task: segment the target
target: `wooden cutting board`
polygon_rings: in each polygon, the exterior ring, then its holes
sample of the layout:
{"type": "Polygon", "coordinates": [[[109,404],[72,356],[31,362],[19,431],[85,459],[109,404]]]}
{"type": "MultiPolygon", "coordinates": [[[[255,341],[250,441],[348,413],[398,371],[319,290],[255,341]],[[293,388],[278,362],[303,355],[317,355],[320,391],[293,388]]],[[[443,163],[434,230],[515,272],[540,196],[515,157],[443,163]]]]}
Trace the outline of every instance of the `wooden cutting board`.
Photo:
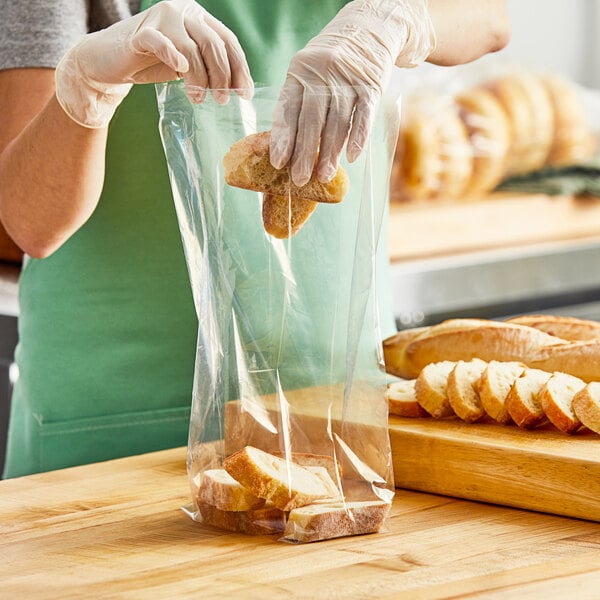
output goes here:
{"type": "Polygon", "coordinates": [[[591,520],[600,522],[600,436],[585,430],[571,437],[549,427],[533,431],[523,431],[515,426],[504,426],[492,423],[467,424],[455,419],[440,420],[391,417],[389,425],[396,487],[411,489],[591,520]]]}

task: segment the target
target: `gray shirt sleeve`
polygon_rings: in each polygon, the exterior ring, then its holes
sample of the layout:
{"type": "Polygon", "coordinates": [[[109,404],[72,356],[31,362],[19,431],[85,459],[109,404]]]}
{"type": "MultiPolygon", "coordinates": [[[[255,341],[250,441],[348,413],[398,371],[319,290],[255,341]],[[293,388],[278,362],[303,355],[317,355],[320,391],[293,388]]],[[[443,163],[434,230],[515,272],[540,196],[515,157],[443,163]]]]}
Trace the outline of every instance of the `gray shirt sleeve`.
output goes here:
{"type": "Polygon", "coordinates": [[[67,50],[73,46],[81,37],[89,32],[105,27],[138,11],[140,0],[32,0],[26,1],[0,0],[0,70],[21,67],[55,67],[67,50]]]}

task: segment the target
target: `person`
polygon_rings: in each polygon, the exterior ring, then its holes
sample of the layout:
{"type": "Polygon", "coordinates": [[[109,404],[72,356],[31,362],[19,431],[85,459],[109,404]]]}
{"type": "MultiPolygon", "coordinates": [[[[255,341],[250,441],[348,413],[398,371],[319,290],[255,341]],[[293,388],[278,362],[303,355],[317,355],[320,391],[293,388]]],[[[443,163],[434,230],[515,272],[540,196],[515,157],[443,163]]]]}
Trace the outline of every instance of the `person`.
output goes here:
{"type": "MultiPolygon", "coordinates": [[[[141,1],[131,0],[39,1],[27,3],[3,2],[0,29],[0,220],[27,255],[19,283],[19,344],[15,355],[19,373],[12,400],[5,478],[182,445],[188,430],[197,327],[196,317],[158,127],[154,87],[150,83],[178,79],[195,86],[190,100],[201,103],[205,94],[197,88],[214,89],[215,100],[226,103],[230,92],[251,95],[254,80],[283,87],[273,123],[271,159],[276,167],[290,163],[293,180],[300,185],[311,175],[317,146],[323,146],[316,173],[321,180],[331,178],[345,145],[349,160],[357,157],[368,134],[374,106],[395,65],[409,67],[425,60],[438,65],[458,65],[505,46],[509,31],[504,0],[303,0],[203,0],[141,1]],[[332,90],[327,102],[319,106],[304,105],[302,91],[316,85],[332,90]],[[335,89],[344,84],[371,87],[368,96],[338,99],[335,89]]],[[[388,314],[388,334],[394,319],[388,314]]]]}

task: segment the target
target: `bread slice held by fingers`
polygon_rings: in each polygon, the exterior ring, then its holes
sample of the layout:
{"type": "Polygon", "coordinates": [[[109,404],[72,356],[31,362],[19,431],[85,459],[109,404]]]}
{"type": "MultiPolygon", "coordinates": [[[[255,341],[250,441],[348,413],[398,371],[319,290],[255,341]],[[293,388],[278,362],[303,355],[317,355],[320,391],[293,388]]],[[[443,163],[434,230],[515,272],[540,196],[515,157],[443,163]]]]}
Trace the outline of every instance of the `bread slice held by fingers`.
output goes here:
{"type": "Polygon", "coordinates": [[[306,506],[292,510],[289,515],[284,534],[284,539],[301,542],[312,542],[346,536],[374,533],[380,531],[390,510],[390,504],[382,501],[363,501],[361,502],[339,502],[306,506]]]}
{"type": "Polygon", "coordinates": [[[267,233],[279,239],[284,239],[296,235],[312,214],[318,205],[318,202],[290,196],[283,196],[265,193],[263,197],[262,214],[264,228],[267,233]]]}
{"type": "Polygon", "coordinates": [[[576,393],[573,399],[572,405],[576,416],[584,426],[596,433],[600,434],[600,382],[589,382],[586,386],[576,393]]]}
{"type": "Polygon", "coordinates": [[[525,369],[521,375],[514,382],[510,389],[505,401],[506,407],[511,418],[519,427],[527,429],[533,428],[545,421],[546,417],[539,398],[539,394],[541,389],[551,376],[552,374],[538,369],[525,369]]]}
{"type": "Polygon", "coordinates": [[[448,398],[447,389],[448,376],[456,364],[449,361],[440,361],[442,362],[432,363],[423,368],[416,380],[415,385],[415,390],[418,403],[423,408],[432,416],[436,418],[440,418],[455,415],[448,398]]]}
{"type": "Polygon", "coordinates": [[[485,369],[476,385],[481,403],[486,413],[493,419],[499,423],[504,424],[509,424],[512,420],[506,406],[506,399],[511,387],[517,378],[521,376],[526,367],[523,363],[511,361],[507,362],[490,361],[485,369]]]}
{"type": "Polygon", "coordinates": [[[581,423],[573,409],[573,401],[575,394],[585,387],[585,382],[578,378],[568,374],[560,372],[554,372],[539,392],[539,398],[543,409],[546,415],[556,428],[565,433],[571,434],[581,427],[581,423]]]}
{"type": "Polygon", "coordinates": [[[476,389],[476,385],[482,373],[487,366],[486,362],[479,359],[473,359],[470,361],[458,361],[448,377],[447,384],[447,393],[449,402],[455,414],[464,421],[471,423],[476,422],[484,418],[486,414],[476,389]]]}
{"type": "Polygon", "coordinates": [[[429,414],[417,401],[415,386],[416,380],[400,380],[389,383],[386,392],[386,398],[388,402],[389,413],[398,416],[416,418],[429,416],[429,414]]]}
{"type": "Polygon", "coordinates": [[[255,495],[266,500],[271,503],[277,508],[285,511],[314,502],[321,499],[331,497],[331,489],[320,476],[297,464],[282,459],[252,446],[247,446],[224,459],[223,467],[231,476],[255,495]]]}
{"type": "Polygon", "coordinates": [[[337,203],[341,202],[349,188],[349,177],[341,165],[331,181],[325,183],[318,181],[314,172],[308,183],[301,187],[296,186],[292,181],[289,168],[276,169],[271,165],[269,152],[270,132],[267,131],[250,135],[234,143],[223,158],[224,174],[225,181],[230,185],[235,187],[257,191],[279,196],[299,198],[316,202],[337,203]]]}

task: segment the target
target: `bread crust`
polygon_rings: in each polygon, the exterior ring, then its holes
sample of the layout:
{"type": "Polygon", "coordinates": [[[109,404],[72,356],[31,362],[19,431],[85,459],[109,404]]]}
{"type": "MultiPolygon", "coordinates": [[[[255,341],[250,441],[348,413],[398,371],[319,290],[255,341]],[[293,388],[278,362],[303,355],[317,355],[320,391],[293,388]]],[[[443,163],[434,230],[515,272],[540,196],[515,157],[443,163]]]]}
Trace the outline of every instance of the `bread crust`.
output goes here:
{"type": "Polygon", "coordinates": [[[217,528],[249,535],[270,535],[284,531],[286,523],[286,513],[273,507],[267,507],[246,511],[225,511],[209,504],[200,503],[198,509],[203,523],[217,528]]]}
{"type": "Polygon", "coordinates": [[[270,502],[278,509],[286,511],[309,504],[317,500],[330,497],[330,491],[321,478],[295,463],[291,463],[251,446],[247,446],[224,459],[223,465],[226,471],[243,486],[250,490],[253,494],[270,502]]]}
{"type": "Polygon", "coordinates": [[[417,400],[420,406],[428,412],[433,418],[440,418],[455,415],[449,401],[447,391],[447,380],[450,373],[456,364],[447,360],[426,365],[421,371],[418,376],[415,383],[415,391],[417,400]]]}
{"type": "Polygon", "coordinates": [[[586,386],[581,379],[565,373],[559,372],[554,372],[539,392],[539,399],[545,414],[555,427],[564,433],[571,434],[581,427],[581,423],[573,410],[573,399],[576,393],[586,386]]]}
{"type": "Polygon", "coordinates": [[[596,433],[600,434],[600,382],[591,382],[574,395],[572,406],[576,416],[584,426],[596,433]]]}
{"type": "Polygon", "coordinates": [[[519,378],[517,378],[511,387],[505,401],[506,408],[513,421],[520,427],[526,429],[530,429],[535,427],[546,421],[546,416],[539,400],[539,393],[543,385],[547,382],[551,375],[550,373],[536,369],[525,369],[519,378]]]}
{"type": "Polygon", "coordinates": [[[566,342],[562,344],[542,347],[528,361],[528,366],[550,372],[559,371],[572,375],[588,382],[600,380],[600,341],[582,341],[578,342],[566,342]]]}
{"type": "Polygon", "coordinates": [[[416,418],[430,416],[428,412],[419,404],[417,400],[415,386],[416,380],[402,380],[393,382],[388,384],[386,392],[386,398],[388,402],[389,412],[391,414],[403,417],[416,418]]]}
{"type": "Polygon", "coordinates": [[[483,407],[487,414],[493,419],[499,423],[504,424],[510,424],[512,420],[506,406],[506,399],[510,389],[514,382],[522,373],[526,368],[524,364],[512,361],[506,362],[502,362],[491,360],[487,366],[476,385],[476,388],[483,407]]]}
{"type": "Polygon", "coordinates": [[[295,197],[282,196],[266,193],[263,195],[262,215],[264,228],[267,233],[279,239],[285,239],[296,235],[312,214],[318,205],[318,202],[295,197]]]}
{"type": "Polygon", "coordinates": [[[541,330],[550,335],[570,341],[581,341],[600,340],[600,322],[572,317],[540,314],[541,315],[524,315],[507,320],[506,322],[516,324],[528,326],[541,330]]]}
{"type": "Polygon", "coordinates": [[[482,373],[487,366],[486,362],[478,359],[474,359],[470,361],[458,361],[448,377],[447,392],[449,403],[455,414],[465,422],[472,423],[479,421],[485,417],[486,413],[481,402],[476,386],[480,378],[482,373]]]}
{"type": "Polygon", "coordinates": [[[277,169],[271,166],[269,153],[270,137],[270,131],[250,135],[234,143],[223,159],[225,181],[232,186],[280,196],[298,198],[315,202],[334,203],[340,203],[350,187],[347,172],[340,166],[332,180],[326,183],[319,182],[314,173],[308,183],[301,187],[296,186],[291,179],[289,168],[277,169]]]}
{"type": "Polygon", "coordinates": [[[346,536],[380,532],[390,511],[390,504],[382,501],[364,501],[360,502],[333,503],[309,506],[292,510],[289,515],[288,520],[284,534],[284,538],[291,541],[306,542],[312,542],[346,536]]]}

